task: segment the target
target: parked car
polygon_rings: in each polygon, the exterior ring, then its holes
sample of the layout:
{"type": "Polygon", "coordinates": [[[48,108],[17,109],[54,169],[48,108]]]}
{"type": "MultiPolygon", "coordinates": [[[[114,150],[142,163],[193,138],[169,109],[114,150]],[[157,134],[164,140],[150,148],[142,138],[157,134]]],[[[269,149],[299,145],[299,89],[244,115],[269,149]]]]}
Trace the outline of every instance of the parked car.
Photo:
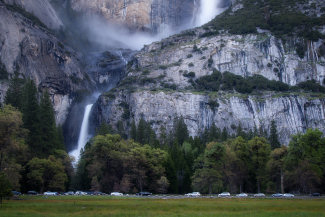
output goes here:
{"type": "Polygon", "coordinates": [[[82,191],[78,191],[74,194],[77,195],[87,195],[87,193],[82,191]]]}
{"type": "Polygon", "coordinates": [[[265,194],[263,193],[258,193],[253,195],[255,197],[265,197],[265,194]]]}
{"type": "Polygon", "coordinates": [[[27,194],[30,195],[36,195],[39,194],[35,191],[28,191],[27,194]]]}
{"type": "Polygon", "coordinates": [[[198,197],[202,195],[198,192],[191,192],[193,193],[189,193],[185,194],[185,196],[196,197],[198,197]]]}
{"type": "Polygon", "coordinates": [[[149,196],[153,194],[149,192],[140,192],[135,195],[142,196],[149,196]]]}
{"type": "Polygon", "coordinates": [[[283,194],[279,193],[274,194],[270,195],[273,197],[278,197],[276,198],[280,197],[283,197],[283,194]]]}
{"type": "Polygon", "coordinates": [[[311,196],[316,197],[322,196],[321,195],[321,194],[316,192],[314,193],[312,193],[311,196]]]}
{"type": "Polygon", "coordinates": [[[239,193],[241,194],[237,194],[236,197],[243,198],[248,197],[248,194],[244,193],[239,193]]]}
{"type": "Polygon", "coordinates": [[[287,198],[293,198],[294,196],[294,195],[289,193],[285,193],[285,195],[284,193],[282,197],[287,198]]]}
{"type": "MultiPolygon", "coordinates": [[[[97,191],[96,191],[92,194],[97,195],[107,195],[105,193],[97,191]]],[[[122,193],[122,195],[123,195],[123,194],[122,193]]]]}
{"type": "Polygon", "coordinates": [[[69,192],[65,192],[64,195],[72,195],[76,194],[72,191],[67,191],[69,192]]]}
{"type": "Polygon", "coordinates": [[[59,194],[56,192],[44,192],[44,195],[51,196],[55,196],[59,194]]]}
{"type": "Polygon", "coordinates": [[[17,196],[21,195],[21,192],[16,191],[12,191],[12,195],[17,196]]]}
{"type": "Polygon", "coordinates": [[[231,196],[229,192],[223,192],[219,194],[218,193],[218,197],[230,197],[231,196]]]}
{"type": "MultiPolygon", "coordinates": [[[[123,196],[123,193],[117,192],[113,192],[109,195],[114,196],[123,196]]],[[[144,196],[143,194],[142,196],[144,196]]],[[[143,193],[144,193],[144,192],[143,191],[143,193]]]]}

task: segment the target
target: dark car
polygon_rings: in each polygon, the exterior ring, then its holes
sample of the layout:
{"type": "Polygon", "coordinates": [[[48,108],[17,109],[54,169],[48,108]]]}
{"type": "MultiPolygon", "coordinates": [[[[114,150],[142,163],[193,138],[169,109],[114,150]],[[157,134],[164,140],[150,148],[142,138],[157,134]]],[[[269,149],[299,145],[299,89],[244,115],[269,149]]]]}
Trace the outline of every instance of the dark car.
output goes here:
{"type": "Polygon", "coordinates": [[[21,192],[16,191],[12,191],[12,195],[17,196],[21,195],[21,192]]]}
{"type": "Polygon", "coordinates": [[[153,194],[149,192],[140,192],[135,195],[142,196],[149,196],[153,194]]]}
{"type": "Polygon", "coordinates": [[[321,195],[320,193],[315,193],[317,192],[313,193],[312,192],[311,196],[316,197],[322,196],[321,195]]]}
{"type": "Polygon", "coordinates": [[[28,191],[27,194],[30,195],[36,195],[39,194],[35,191],[28,191]]]}

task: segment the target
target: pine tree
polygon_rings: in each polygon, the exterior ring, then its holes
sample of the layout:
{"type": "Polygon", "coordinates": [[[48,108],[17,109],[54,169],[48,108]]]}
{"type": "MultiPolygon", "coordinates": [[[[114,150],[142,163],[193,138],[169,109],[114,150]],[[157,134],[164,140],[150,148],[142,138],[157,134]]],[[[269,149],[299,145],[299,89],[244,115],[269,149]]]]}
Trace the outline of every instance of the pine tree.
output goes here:
{"type": "Polygon", "coordinates": [[[42,96],[41,98],[40,107],[40,118],[41,122],[40,125],[41,129],[42,145],[42,153],[43,153],[45,157],[51,154],[57,149],[61,148],[63,146],[60,143],[55,121],[54,111],[49,95],[47,91],[45,91],[42,96]]]}
{"type": "Polygon", "coordinates": [[[140,143],[141,144],[145,144],[146,140],[147,139],[145,133],[146,135],[146,125],[147,125],[145,120],[142,117],[140,120],[137,128],[136,141],[140,143]]]}
{"type": "Polygon", "coordinates": [[[23,105],[23,93],[24,79],[19,78],[18,72],[17,74],[16,72],[12,80],[10,81],[9,86],[5,99],[5,104],[9,104],[15,107],[21,111],[22,111],[23,105]]]}
{"type": "Polygon", "coordinates": [[[228,132],[226,128],[224,127],[222,132],[221,135],[221,139],[222,141],[226,141],[228,138],[228,132]]]}
{"type": "Polygon", "coordinates": [[[277,149],[275,148],[280,148],[281,145],[278,139],[277,127],[275,122],[273,119],[271,122],[270,134],[269,141],[271,145],[272,150],[277,149]]]}
{"type": "Polygon", "coordinates": [[[114,129],[113,131],[112,126],[104,122],[96,129],[96,134],[99,135],[113,134],[114,133],[114,129]]]}
{"type": "Polygon", "coordinates": [[[175,119],[174,128],[175,138],[178,144],[178,145],[182,145],[189,137],[189,135],[188,131],[187,126],[184,121],[183,117],[182,117],[175,119]]]}
{"type": "Polygon", "coordinates": [[[131,124],[131,129],[130,133],[131,139],[135,140],[136,141],[137,130],[136,125],[134,119],[131,124]]]}
{"type": "Polygon", "coordinates": [[[37,97],[37,90],[35,85],[33,81],[32,80],[28,80],[25,85],[24,87],[23,106],[23,116],[24,128],[28,129],[29,131],[27,142],[29,145],[33,154],[37,156],[42,154],[42,139],[41,135],[40,116],[40,110],[37,97]]]}

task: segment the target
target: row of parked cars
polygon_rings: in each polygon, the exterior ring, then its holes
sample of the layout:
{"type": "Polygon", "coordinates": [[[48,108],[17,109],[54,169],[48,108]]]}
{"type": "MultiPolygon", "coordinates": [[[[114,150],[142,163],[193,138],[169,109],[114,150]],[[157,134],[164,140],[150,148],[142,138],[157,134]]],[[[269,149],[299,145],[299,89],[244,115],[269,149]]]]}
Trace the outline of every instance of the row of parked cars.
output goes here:
{"type": "MultiPolygon", "coordinates": [[[[272,194],[271,197],[280,198],[292,198],[295,196],[292,194],[287,193],[283,194],[277,193],[276,194],[272,194]]],[[[202,195],[198,192],[193,192],[191,193],[185,194],[186,196],[193,197],[198,197],[202,195]]],[[[228,192],[223,192],[219,194],[218,193],[218,197],[231,197],[231,194],[228,192]]],[[[234,196],[240,198],[245,198],[249,196],[247,193],[241,193],[234,196]]],[[[258,198],[262,197],[266,197],[266,195],[262,193],[256,193],[258,194],[249,195],[258,198]]]]}

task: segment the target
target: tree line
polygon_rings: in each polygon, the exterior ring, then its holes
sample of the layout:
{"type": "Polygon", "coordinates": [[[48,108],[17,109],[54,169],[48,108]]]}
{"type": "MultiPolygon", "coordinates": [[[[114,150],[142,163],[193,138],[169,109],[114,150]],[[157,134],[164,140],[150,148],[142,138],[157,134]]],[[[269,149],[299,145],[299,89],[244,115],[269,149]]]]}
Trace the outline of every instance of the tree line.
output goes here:
{"type": "Polygon", "coordinates": [[[43,192],[47,190],[60,191],[64,191],[69,185],[69,181],[72,176],[72,167],[71,160],[65,150],[61,128],[56,126],[54,111],[48,91],[39,91],[36,87],[35,83],[31,80],[19,78],[18,73],[11,79],[5,100],[0,110],[0,168],[1,184],[10,182],[10,186],[6,189],[11,189],[25,192],[29,190],[34,190],[39,192],[43,192]]]}
{"type": "Polygon", "coordinates": [[[72,166],[70,157],[66,153],[60,128],[56,127],[53,109],[48,91],[41,92],[37,89],[33,81],[20,78],[16,75],[11,81],[4,104],[0,110],[0,172],[1,192],[11,189],[24,191],[33,190],[41,192],[47,191],[84,190],[101,191],[105,192],[118,191],[129,193],[146,190],[158,193],[185,193],[195,190],[205,193],[216,193],[227,190],[233,193],[240,192],[264,192],[269,193],[281,191],[306,193],[315,192],[324,192],[325,177],[325,140],[322,133],[318,130],[309,130],[304,134],[300,134],[293,136],[288,147],[282,146],[279,141],[276,124],[273,120],[268,132],[262,129],[256,129],[245,132],[239,124],[236,128],[236,135],[231,135],[226,128],[221,129],[214,123],[195,137],[190,136],[183,117],[175,118],[172,129],[168,129],[162,126],[159,130],[159,137],[152,128],[150,123],[141,118],[138,123],[132,122],[130,132],[125,131],[122,121],[118,123],[117,130],[107,124],[102,124],[97,130],[96,136],[89,141],[82,153],[75,171],[72,166]],[[2,188],[7,183],[11,185],[7,188],[2,188]]]}
{"type": "Polygon", "coordinates": [[[117,136],[113,136],[114,132],[113,128],[106,124],[102,124],[97,131],[97,136],[90,141],[82,155],[78,168],[76,179],[79,187],[85,190],[94,189],[104,191],[120,191],[126,193],[132,193],[143,190],[147,190],[157,193],[184,193],[194,191],[199,191],[203,193],[217,193],[223,191],[228,191],[232,193],[247,192],[263,192],[267,193],[282,192],[298,192],[303,193],[324,192],[325,172],[325,139],[320,131],[310,129],[304,134],[294,135],[288,147],[279,145],[276,123],[272,121],[269,133],[262,130],[256,130],[245,133],[238,125],[236,135],[230,135],[226,129],[220,129],[214,124],[203,132],[200,136],[193,138],[189,136],[188,130],[183,118],[175,119],[173,129],[169,132],[162,126],[157,137],[150,124],[142,118],[138,123],[132,122],[129,141],[117,136]],[[142,152],[137,152],[138,158],[134,154],[133,148],[142,147],[142,152]],[[153,163],[152,155],[159,160],[153,163]],[[146,181],[139,181],[140,176],[146,181]],[[159,171],[159,174],[152,171],[159,171]]]}

